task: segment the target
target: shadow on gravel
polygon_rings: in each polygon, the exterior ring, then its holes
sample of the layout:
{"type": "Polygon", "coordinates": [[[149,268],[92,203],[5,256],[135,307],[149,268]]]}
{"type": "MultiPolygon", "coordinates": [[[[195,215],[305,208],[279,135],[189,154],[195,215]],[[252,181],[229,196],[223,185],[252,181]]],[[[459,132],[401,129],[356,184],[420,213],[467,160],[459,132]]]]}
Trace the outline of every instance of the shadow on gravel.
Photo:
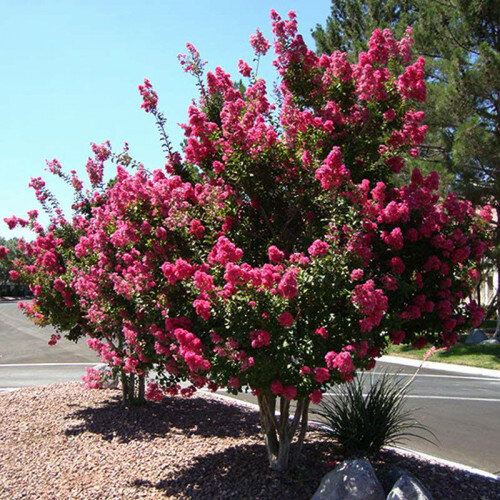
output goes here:
{"type": "Polygon", "coordinates": [[[332,455],[327,452],[332,449],[327,443],[305,443],[303,457],[299,466],[287,475],[278,473],[270,470],[265,448],[263,444],[244,444],[228,448],[224,451],[200,456],[193,458],[192,465],[181,470],[172,471],[166,478],[156,483],[149,481],[137,479],[129,484],[140,489],[153,488],[167,496],[195,499],[205,499],[209,498],[226,499],[232,498],[236,499],[247,498],[272,499],[280,498],[309,499],[317,488],[323,475],[328,471],[326,464],[332,455]]]}
{"type": "Polygon", "coordinates": [[[118,397],[114,396],[96,407],[87,407],[76,410],[66,416],[66,420],[82,420],[65,430],[66,436],[76,436],[87,432],[102,435],[103,439],[108,440],[119,439],[122,443],[137,440],[145,440],[165,436],[172,428],[188,437],[193,434],[211,437],[241,437],[252,436],[259,432],[258,416],[252,412],[238,406],[199,397],[194,397],[189,399],[175,398],[167,398],[161,403],[148,402],[145,406],[125,408],[118,397]],[[231,421],[231,425],[226,424],[231,421]]]}

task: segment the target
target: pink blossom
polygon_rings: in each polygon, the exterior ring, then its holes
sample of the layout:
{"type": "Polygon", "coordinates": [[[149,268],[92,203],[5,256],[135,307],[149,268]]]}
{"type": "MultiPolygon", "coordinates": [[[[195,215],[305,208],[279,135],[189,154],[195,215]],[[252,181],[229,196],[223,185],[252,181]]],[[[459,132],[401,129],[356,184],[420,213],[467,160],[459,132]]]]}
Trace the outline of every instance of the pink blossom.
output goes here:
{"type": "Polygon", "coordinates": [[[10,278],[15,281],[16,280],[18,280],[20,276],[20,273],[18,271],[14,270],[10,270],[9,273],[10,278]]]}
{"type": "Polygon", "coordinates": [[[381,239],[390,247],[395,250],[401,250],[404,245],[404,241],[401,229],[399,227],[395,228],[389,233],[387,231],[383,231],[381,235],[381,239]]]}
{"type": "Polygon", "coordinates": [[[405,266],[401,258],[399,257],[393,257],[390,261],[390,266],[392,271],[396,274],[402,274],[405,270],[405,266]]]}
{"type": "Polygon", "coordinates": [[[252,348],[256,349],[267,346],[270,344],[271,337],[270,333],[264,330],[257,330],[250,333],[251,344],[252,348]]]}
{"type": "Polygon", "coordinates": [[[211,292],[214,288],[214,277],[202,271],[197,270],[194,274],[194,284],[200,291],[205,292],[211,292]]]}
{"type": "Polygon", "coordinates": [[[153,89],[153,87],[149,80],[146,78],[143,85],[139,85],[138,88],[140,94],[143,99],[141,106],[147,113],[156,111],[158,101],[158,97],[157,93],[153,89]]]}
{"type": "Polygon", "coordinates": [[[238,389],[241,385],[240,380],[236,377],[230,377],[227,383],[228,388],[234,389],[238,389]]]}
{"type": "Polygon", "coordinates": [[[388,121],[392,121],[395,119],[396,115],[395,111],[392,108],[383,113],[383,115],[384,119],[388,121]]]}
{"type": "Polygon", "coordinates": [[[399,284],[397,278],[394,277],[387,274],[383,276],[382,275],[381,281],[383,286],[386,290],[390,290],[393,291],[398,289],[399,288],[399,284]]]}
{"type": "Polygon", "coordinates": [[[269,43],[264,37],[261,31],[257,29],[255,34],[250,36],[250,43],[252,47],[257,55],[265,55],[270,47],[269,43]]]}
{"type": "Polygon", "coordinates": [[[209,301],[202,299],[196,299],[193,303],[194,309],[195,307],[196,314],[206,321],[209,319],[211,306],[209,301]]]}
{"type": "Polygon", "coordinates": [[[285,255],[282,251],[278,249],[279,248],[273,245],[268,248],[268,253],[269,261],[273,263],[280,263],[283,259],[285,255]]]}
{"type": "Polygon", "coordinates": [[[294,298],[298,294],[297,285],[297,280],[298,268],[292,268],[286,271],[279,283],[277,289],[280,294],[285,298],[290,300],[294,298]]]}
{"type": "Polygon", "coordinates": [[[246,62],[240,59],[238,63],[238,69],[241,75],[245,77],[249,77],[251,75],[252,69],[246,62]]]}
{"type": "Polygon", "coordinates": [[[275,381],[271,382],[270,387],[271,392],[276,395],[280,395],[283,391],[283,386],[281,382],[277,380],[273,380],[275,381]]]}
{"type": "Polygon", "coordinates": [[[190,223],[190,228],[189,232],[196,238],[200,239],[204,237],[205,228],[198,219],[193,219],[190,223]]]}
{"type": "Polygon", "coordinates": [[[412,344],[412,347],[416,349],[421,349],[427,345],[428,343],[427,339],[425,337],[421,336],[416,338],[415,338],[412,344]]]}
{"type": "Polygon", "coordinates": [[[326,368],[318,367],[314,369],[314,380],[319,383],[323,383],[330,379],[330,375],[329,370],[326,368]]]}
{"type": "Polygon", "coordinates": [[[327,243],[320,240],[316,240],[309,246],[308,251],[312,258],[313,257],[321,256],[326,254],[330,245],[327,243]]]}
{"type": "Polygon", "coordinates": [[[85,389],[99,389],[101,386],[101,376],[99,372],[95,369],[91,367],[86,367],[86,375],[82,376],[82,381],[83,379],[85,389]]]}
{"type": "Polygon", "coordinates": [[[315,335],[318,335],[325,339],[328,337],[328,333],[326,328],[324,327],[320,327],[315,330],[315,335]]]}
{"type": "Polygon", "coordinates": [[[392,343],[396,345],[401,344],[401,343],[404,339],[406,335],[404,331],[401,330],[399,331],[390,332],[389,337],[392,343]]]}
{"type": "Polygon", "coordinates": [[[10,230],[14,229],[17,226],[18,222],[18,218],[14,216],[11,217],[2,219],[4,220],[4,221],[8,226],[10,230]]]}
{"type": "Polygon", "coordinates": [[[297,395],[297,390],[295,386],[284,386],[281,392],[281,395],[286,399],[290,401],[294,399],[297,395]]]}
{"type": "Polygon", "coordinates": [[[320,167],[316,171],[315,176],[316,180],[319,180],[323,189],[328,190],[334,188],[339,188],[344,182],[350,178],[350,173],[343,163],[343,158],[339,147],[334,146],[320,167]]]}
{"type": "Polygon", "coordinates": [[[163,392],[156,383],[149,383],[147,387],[145,396],[147,400],[154,401],[162,401],[164,398],[164,394],[163,392]]]}
{"type": "Polygon", "coordinates": [[[48,340],[48,345],[52,346],[57,344],[56,343],[61,339],[61,336],[57,334],[51,334],[51,337],[49,341],[48,340]]]}
{"type": "Polygon", "coordinates": [[[425,61],[424,57],[419,57],[413,65],[407,66],[404,73],[398,78],[397,85],[402,95],[407,99],[414,99],[418,101],[425,101],[426,97],[425,72],[424,73],[425,61]]]}
{"type": "Polygon", "coordinates": [[[350,276],[352,281],[357,281],[363,278],[364,274],[364,271],[361,269],[354,269],[351,273],[351,275],[350,276]]]}
{"type": "Polygon", "coordinates": [[[375,326],[379,325],[388,307],[388,300],[381,289],[375,289],[373,280],[369,280],[362,285],[356,285],[351,301],[357,305],[360,310],[366,317],[364,321],[361,324],[363,331],[369,331],[375,326]]]}
{"type": "Polygon", "coordinates": [[[294,318],[292,314],[289,312],[284,312],[279,316],[278,320],[280,324],[281,325],[287,327],[291,326],[294,322],[294,318]]]}
{"type": "Polygon", "coordinates": [[[222,235],[217,241],[212,250],[208,256],[209,263],[213,264],[218,263],[224,265],[230,262],[237,262],[241,259],[243,255],[243,251],[235,246],[229,239],[222,235]]]}
{"type": "Polygon", "coordinates": [[[133,373],[136,371],[139,360],[133,357],[127,357],[125,361],[124,367],[124,371],[128,373],[133,373]]]}
{"type": "Polygon", "coordinates": [[[325,358],[327,365],[330,369],[336,369],[343,373],[349,373],[353,372],[355,368],[352,357],[350,353],[345,351],[343,351],[333,357],[328,354],[325,358]]]}
{"type": "Polygon", "coordinates": [[[321,402],[322,398],[322,393],[320,389],[315,389],[317,390],[312,391],[309,396],[310,401],[314,404],[318,404],[321,402]]]}

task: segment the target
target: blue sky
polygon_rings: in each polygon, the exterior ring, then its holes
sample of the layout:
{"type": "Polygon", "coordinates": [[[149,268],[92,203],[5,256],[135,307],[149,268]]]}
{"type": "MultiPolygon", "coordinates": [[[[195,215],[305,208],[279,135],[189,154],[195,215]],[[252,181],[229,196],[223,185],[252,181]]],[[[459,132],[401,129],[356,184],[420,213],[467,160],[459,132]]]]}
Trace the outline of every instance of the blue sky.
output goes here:
{"type": "MultiPolygon", "coordinates": [[[[2,218],[12,215],[24,216],[27,210],[38,207],[33,191],[27,187],[30,177],[42,176],[59,199],[68,206],[72,197],[70,188],[44,170],[46,159],[57,158],[66,170],[75,169],[84,177],[85,163],[90,151],[90,143],[110,140],[116,152],[127,140],[133,157],[152,169],[163,166],[163,157],[152,118],[141,110],[137,86],[147,76],[159,92],[159,106],[168,118],[168,129],[175,147],[183,137],[177,123],[185,121],[187,108],[196,91],[193,79],[182,71],[176,55],[185,51],[185,42],[192,42],[208,62],[207,70],[219,65],[236,77],[238,60],[242,58],[251,63],[252,52],[247,39],[258,27],[271,39],[269,12],[272,7],[284,17],[290,9],[297,11],[300,31],[314,48],[310,30],[318,23],[323,23],[329,13],[330,0],[301,1],[257,0],[250,2],[221,0],[145,1],[81,1],[3,0],[0,21],[2,37],[1,61],[3,77],[0,82],[0,237],[29,236],[27,232],[8,230],[2,218]]],[[[261,64],[260,75],[269,81],[275,79],[271,64],[273,56],[271,50],[261,64]]]]}

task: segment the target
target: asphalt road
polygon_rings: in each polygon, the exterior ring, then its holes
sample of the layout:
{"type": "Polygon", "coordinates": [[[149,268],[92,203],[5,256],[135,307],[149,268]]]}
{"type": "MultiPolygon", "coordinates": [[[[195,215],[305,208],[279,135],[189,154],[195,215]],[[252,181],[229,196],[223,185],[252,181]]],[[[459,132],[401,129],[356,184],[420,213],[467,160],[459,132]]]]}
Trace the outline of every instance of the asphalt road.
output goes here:
{"type": "Polygon", "coordinates": [[[17,302],[8,302],[2,301],[0,305],[0,390],[7,388],[15,388],[32,385],[43,385],[62,381],[79,380],[85,372],[85,368],[99,362],[96,355],[84,342],[74,343],[63,338],[54,346],[49,346],[48,341],[55,330],[51,327],[40,328],[29,321],[17,307],[17,302]]]}
{"type": "MultiPolygon", "coordinates": [[[[434,432],[440,442],[436,445],[414,439],[409,440],[404,446],[411,449],[495,473],[500,473],[500,378],[484,376],[447,373],[435,370],[421,369],[414,381],[407,402],[410,408],[418,408],[414,414],[434,432]]],[[[97,361],[94,353],[84,344],[75,344],[62,339],[55,347],[48,346],[47,342],[53,332],[50,328],[42,329],[30,323],[17,308],[17,303],[0,302],[0,390],[79,379],[85,372],[85,367],[93,364],[97,361]]],[[[415,372],[414,368],[394,364],[378,363],[374,376],[384,370],[406,380],[415,372]]],[[[243,394],[238,397],[255,403],[253,396],[243,394]]],[[[317,416],[311,415],[312,419],[317,420],[317,416]]]]}

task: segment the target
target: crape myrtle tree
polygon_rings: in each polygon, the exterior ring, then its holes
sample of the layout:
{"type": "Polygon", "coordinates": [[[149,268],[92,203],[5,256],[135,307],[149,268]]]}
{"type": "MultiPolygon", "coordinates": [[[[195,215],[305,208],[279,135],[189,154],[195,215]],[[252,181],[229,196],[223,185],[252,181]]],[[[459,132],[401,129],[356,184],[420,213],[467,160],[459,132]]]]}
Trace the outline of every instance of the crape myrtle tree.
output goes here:
{"type": "MultiPolygon", "coordinates": [[[[262,426],[271,466],[285,471],[298,458],[306,430],[309,402],[318,403],[329,384],[351,380],[356,369],[370,369],[388,342],[451,346],[457,341],[457,331],[481,321],[482,311],[474,302],[463,303],[478,277],[475,268],[484,251],[487,225],[468,203],[451,194],[442,202],[437,193],[440,177],[434,172],[425,177],[415,169],[408,184],[397,188],[393,177],[405,168],[405,157],[416,157],[426,131],[423,112],[415,111],[415,103],[425,101],[424,59],[412,60],[410,34],[397,42],[389,31],[373,33],[367,52],[362,52],[354,65],[343,52],[318,56],[307,48],[298,31],[294,12],[284,21],[275,11],[271,12],[276,57],[274,61],[279,77],[276,99],[271,103],[264,80],[257,76],[255,68],[271,46],[259,31],[249,39],[255,52],[254,68],[241,59],[238,67],[247,84],[238,86],[220,67],[204,75],[204,63],[196,49],[188,44],[189,54],[180,57],[184,68],[196,77],[200,91],[199,101],[189,107],[183,154],[170,168],[187,181],[196,173],[207,183],[223,184],[227,195],[220,214],[225,221],[202,267],[189,276],[180,276],[170,264],[162,270],[169,279],[184,281],[197,318],[186,312],[194,326],[178,328],[173,332],[180,345],[192,334],[202,342],[210,381],[236,394],[249,387],[258,399],[262,426]]],[[[150,86],[144,96],[145,107],[156,95],[150,86]]]]}
{"type": "Polygon", "coordinates": [[[75,249],[77,262],[73,271],[72,285],[90,327],[88,344],[99,353],[103,361],[121,373],[124,399],[162,398],[155,384],[150,384],[145,395],[145,376],[154,368],[168,394],[191,395],[196,387],[204,386],[209,381],[199,373],[207,371],[209,363],[200,356],[200,340],[191,334],[185,338],[173,334],[180,326],[192,330],[192,323],[185,313],[186,309],[194,316],[193,304],[186,302],[186,285],[182,280],[192,277],[199,267],[200,258],[214,241],[208,237],[203,243],[204,227],[197,217],[204,213],[203,219],[212,226],[221,225],[216,214],[227,193],[217,185],[183,182],[178,175],[167,176],[165,171],[157,170],[149,174],[143,168],[131,175],[123,166],[118,166],[117,175],[103,195],[103,201],[92,209],[92,215],[75,249]],[[179,382],[189,379],[193,385],[181,387],[179,382]],[[137,394],[134,388],[134,376],[138,377],[137,394]]]}
{"type": "MultiPolygon", "coordinates": [[[[209,382],[197,373],[208,364],[198,355],[199,347],[178,350],[176,345],[170,348],[173,327],[192,325],[188,318],[168,320],[166,312],[177,300],[185,304],[183,284],[176,286],[176,279],[167,278],[166,265],[174,266],[180,277],[192,276],[192,265],[188,261],[200,260],[197,256],[207,254],[196,249],[205,229],[196,217],[198,213],[206,213],[204,220],[216,226],[218,206],[227,194],[216,184],[191,184],[159,170],[150,173],[130,158],[127,145],[120,155],[113,154],[109,143],[92,146],[93,154],[86,166],[91,186],[91,190],[83,190],[83,182],[76,177],[76,173],[66,174],[56,159],[48,163],[48,170],[70,184],[75,192],[74,215],[71,221],[66,220],[58,203],[41,178],[30,180],[38,199],[51,218],[50,224],[46,229],[36,221],[38,213],[31,210],[28,220],[12,217],[5,220],[11,229],[17,226],[30,227],[37,235],[32,242],[19,242],[23,257],[17,261],[10,276],[28,283],[35,297],[32,302],[19,304],[26,314],[41,326],[52,324],[59,333],[50,337],[49,344],[55,345],[62,335],[75,341],[83,337],[109,367],[114,376],[121,377],[124,404],[144,403],[144,398],[157,399],[158,394],[153,383],[145,395],[145,377],[154,366],[169,394],[191,395],[196,387],[209,382]],[[107,159],[117,163],[117,174],[107,185],[103,183],[104,166],[107,159]],[[178,382],[190,379],[193,385],[182,388],[178,382]],[[135,167],[136,172],[130,174],[125,167],[135,167]]],[[[90,367],[84,379],[88,388],[99,388],[104,374],[90,367]]],[[[1,247],[2,256],[7,256],[7,250],[1,247]]],[[[207,237],[205,246],[214,241],[207,237]]],[[[176,310],[180,316],[182,305],[176,310]]]]}
{"type": "MultiPolygon", "coordinates": [[[[247,85],[236,83],[220,67],[205,75],[204,62],[192,44],[180,58],[185,70],[195,76],[201,95],[189,109],[182,155],[174,151],[165,132],[165,119],[158,109],[158,97],[149,80],[139,87],[145,111],[155,116],[167,160],[164,170],[127,172],[132,163],[127,154],[112,156],[107,145],[95,146],[96,161],[88,168],[94,186],[102,185],[102,165],[109,157],[119,164],[116,177],[103,187],[90,193],[72,222],[40,232],[44,243],[29,251],[56,253],[58,268],[49,267],[42,292],[75,311],[75,323],[106,362],[130,376],[144,376],[154,367],[157,374],[145,393],[150,399],[159,400],[166,394],[190,395],[197,387],[225,387],[234,394],[250,389],[258,398],[263,432],[272,468],[285,470],[297,461],[306,431],[309,403],[319,403],[328,385],[351,380],[356,369],[370,369],[388,342],[450,346],[456,342],[458,331],[481,320],[482,310],[473,302],[464,301],[477,280],[476,265],[486,247],[487,224],[468,204],[452,194],[440,202],[438,175],[413,172],[409,184],[399,187],[393,177],[405,169],[406,158],[416,156],[426,133],[422,112],[415,111],[415,103],[425,100],[424,60],[411,58],[409,34],[397,42],[390,32],[376,33],[356,63],[350,63],[346,53],[317,56],[303,44],[293,11],[285,20],[272,11],[278,81],[274,100],[255,70],[271,46],[259,31],[249,39],[255,52],[254,69],[242,59],[237,66],[247,85]],[[77,239],[64,241],[63,229],[77,239]]],[[[44,314],[38,295],[32,311],[42,315],[53,314],[48,305],[44,314]]],[[[20,265],[23,279],[32,280],[31,270],[20,265]]]]}

